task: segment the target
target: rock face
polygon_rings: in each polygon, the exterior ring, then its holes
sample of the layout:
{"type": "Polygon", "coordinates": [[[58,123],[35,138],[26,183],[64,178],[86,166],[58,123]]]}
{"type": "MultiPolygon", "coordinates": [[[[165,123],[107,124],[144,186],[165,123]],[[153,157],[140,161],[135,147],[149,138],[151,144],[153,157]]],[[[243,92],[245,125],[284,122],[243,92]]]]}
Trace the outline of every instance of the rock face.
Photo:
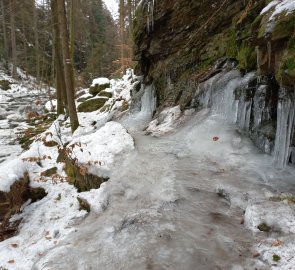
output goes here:
{"type": "Polygon", "coordinates": [[[10,237],[16,233],[19,222],[14,223],[10,224],[9,220],[11,216],[19,212],[22,206],[27,200],[31,199],[32,202],[36,202],[46,196],[46,192],[41,188],[32,188],[28,185],[30,181],[27,172],[24,177],[15,182],[10,188],[10,192],[4,192],[0,191],[0,223],[1,221],[0,230],[0,242],[10,237]]]}
{"type": "Polygon", "coordinates": [[[246,129],[249,135],[257,145],[267,153],[273,153],[277,162],[281,167],[289,161],[295,160],[294,141],[294,130],[295,96],[294,92],[295,82],[295,42],[295,10],[277,12],[276,6],[265,8],[270,2],[266,0],[236,0],[214,1],[164,0],[155,2],[155,6],[148,5],[146,0],[138,7],[135,23],[134,45],[135,58],[138,62],[137,72],[144,75],[144,79],[147,84],[154,83],[159,107],[180,105],[182,109],[194,107],[210,106],[211,104],[202,104],[200,90],[207,91],[211,86],[208,82],[217,74],[224,74],[231,69],[240,70],[241,80],[253,72],[251,80],[236,89],[236,99],[244,110],[239,116],[246,116],[236,120],[242,129],[246,129]]]}

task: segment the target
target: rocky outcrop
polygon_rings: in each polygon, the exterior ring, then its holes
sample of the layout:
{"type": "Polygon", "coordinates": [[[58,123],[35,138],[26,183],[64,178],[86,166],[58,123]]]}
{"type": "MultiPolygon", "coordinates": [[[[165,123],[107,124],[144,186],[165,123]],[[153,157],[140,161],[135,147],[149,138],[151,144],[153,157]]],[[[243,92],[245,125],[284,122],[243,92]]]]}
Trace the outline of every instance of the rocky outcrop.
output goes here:
{"type": "Polygon", "coordinates": [[[0,242],[14,235],[17,231],[20,221],[14,222],[9,221],[12,216],[17,213],[20,212],[22,205],[30,199],[31,199],[31,202],[35,202],[41,199],[47,195],[44,189],[40,188],[31,188],[29,184],[30,180],[28,174],[29,173],[25,173],[23,177],[17,181],[10,187],[10,191],[6,192],[0,191],[0,223],[1,221],[0,230],[0,242]]]}
{"type": "Polygon", "coordinates": [[[203,104],[198,94],[202,87],[206,87],[204,91],[213,90],[204,83],[217,74],[223,74],[227,71],[233,69],[240,70],[241,78],[254,71],[251,81],[236,90],[236,99],[239,103],[240,108],[246,110],[241,114],[248,119],[237,119],[237,123],[246,131],[256,144],[267,153],[274,153],[276,162],[282,166],[289,161],[295,160],[294,142],[295,80],[294,44],[295,36],[295,11],[282,11],[275,13],[275,6],[265,9],[270,2],[266,0],[236,0],[212,1],[165,0],[156,2],[154,7],[145,1],[138,7],[135,23],[134,45],[135,58],[138,62],[137,72],[143,74],[145,83],[153,83],[155,87],[159,109],[166,106],[180,105],[181,109],[194,107],[198,108],[203,104]]]}
{"type": "MultiPolygon", "coordinates": [[[[57,159],[57,162],[63,162],[65,165],[65,172],[67,176],[67,179],[68,183],[76,187],[79,193],[80,192],[89,191],[89,190],[94,189],[98,189],[102,183],[106,182],[109,178],[100,177],[96,175],[89,173],[87,168],[87,164],[78,164],[77,160],[71,158],[67,153],[68,150],[66,148],[64,149],[60,149],[59,151],[59,155],[57,159]]],[[[80,203],[81,205],[81,200],[80,203]]]]}

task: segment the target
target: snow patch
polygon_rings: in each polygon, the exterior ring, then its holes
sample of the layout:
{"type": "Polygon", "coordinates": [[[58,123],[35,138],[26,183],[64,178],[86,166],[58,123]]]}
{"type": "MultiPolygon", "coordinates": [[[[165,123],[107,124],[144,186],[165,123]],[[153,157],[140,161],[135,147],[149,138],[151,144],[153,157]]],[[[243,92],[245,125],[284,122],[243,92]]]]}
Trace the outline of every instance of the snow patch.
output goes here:
{"type": "Polygon", "coordinates": [[[101,85],[110,84],[110,80],[107,78],[97,78],[93,80],[91,87],[94,87],[96,85],[101,85]]]}

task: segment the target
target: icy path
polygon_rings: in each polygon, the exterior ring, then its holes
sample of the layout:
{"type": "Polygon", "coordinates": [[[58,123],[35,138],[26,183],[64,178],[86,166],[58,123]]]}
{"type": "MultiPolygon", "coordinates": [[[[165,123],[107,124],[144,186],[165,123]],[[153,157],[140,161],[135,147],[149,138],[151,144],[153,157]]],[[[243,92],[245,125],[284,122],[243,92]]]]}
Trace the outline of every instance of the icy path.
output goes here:
{"type": "Polygon", "coordinates": [[[243,212],[248,204],[262,199],[267,190],[275,190],[279,182],[281,190],[288,185],[288,191],[295,190],[294,184],[290,186],[295,177],[294,170],[287,170],[283,173],[272,169],[271,158],[258,152],[249,140],[243,137],[231,126],[227,125],[214,116],[207,117],[205,110],[197,115],[176,134],[160,138],[154,138],[138,133],[133,134],[137,149],[115,169],[111,178],[106,184],[107,201],[105,211],[100,214],[91,213],[89,217],[78,226],[77,230],[55,248],[51,250],[34,265],[33,269],[100,269],[109,270],[120,269],[124,270],[167,269],[172,270],[209,269],[245,269],[238,267],[242,266],[246,269],[254,269],[253,246],[262,239],[263,233],[254,235],[241,224],[243,212]],[[218,188],[223,196],[217,195],[218,188]],[[212,140],[217,135],[219,140],[212,140]]]}

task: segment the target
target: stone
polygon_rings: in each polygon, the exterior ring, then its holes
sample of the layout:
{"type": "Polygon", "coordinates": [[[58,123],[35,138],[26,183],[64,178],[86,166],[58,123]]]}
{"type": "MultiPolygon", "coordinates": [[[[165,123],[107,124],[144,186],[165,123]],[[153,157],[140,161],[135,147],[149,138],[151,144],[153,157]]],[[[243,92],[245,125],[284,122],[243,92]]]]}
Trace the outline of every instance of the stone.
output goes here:
{"type": "Polygon", "coordinates": [[[41,173],[42,176],[49,177],[57,173],[57,167],[53,167],[51,168],[46,170],[41,173]]]}
{"type": "Polygon", "coordinates": [[[0,88],[5,91],[11,89],[10,84],[11,83],[7,80],[0,80],[0,88]]]}
{"type": "Polygon", "coordinates": [[[77,197],[78,203],[79,201],[80,209],[80,210],[84,210],[88,212],[89,213],[91,209],[90,205],[87,200],[84,199],[80,197],[77,197]]]}
{"type": "Polygon", "coordinates": [[[270,232],[271,231],[271,227],[269,226],[265,223],[262,223],[258,225],[257,228],[261,231],[266,232],[270,232]]]}
{"type": "Polygon", "coordinates": [[[104,91],[105,90],[101,91],[98,95],[99,97],[103,97],[112,98],[113,95],[112,92],[104,91]]]}
{"type": "Polygon", "coordinates": [[[104,97],[93,98],[82,103],[78,106],[78,112],[92,112],[98,110],[103,107],[106,102],[108,99],[104,97]]]}
{"type": "Polygon", "coordinates": [[[89,93],[93,95],[94,96],[95,96],[101,92],[101,91],[106,89],[110,87],[110,83],[105,83],[107,84],[96,84],[90,87],[89,89],[89,93]]]}

